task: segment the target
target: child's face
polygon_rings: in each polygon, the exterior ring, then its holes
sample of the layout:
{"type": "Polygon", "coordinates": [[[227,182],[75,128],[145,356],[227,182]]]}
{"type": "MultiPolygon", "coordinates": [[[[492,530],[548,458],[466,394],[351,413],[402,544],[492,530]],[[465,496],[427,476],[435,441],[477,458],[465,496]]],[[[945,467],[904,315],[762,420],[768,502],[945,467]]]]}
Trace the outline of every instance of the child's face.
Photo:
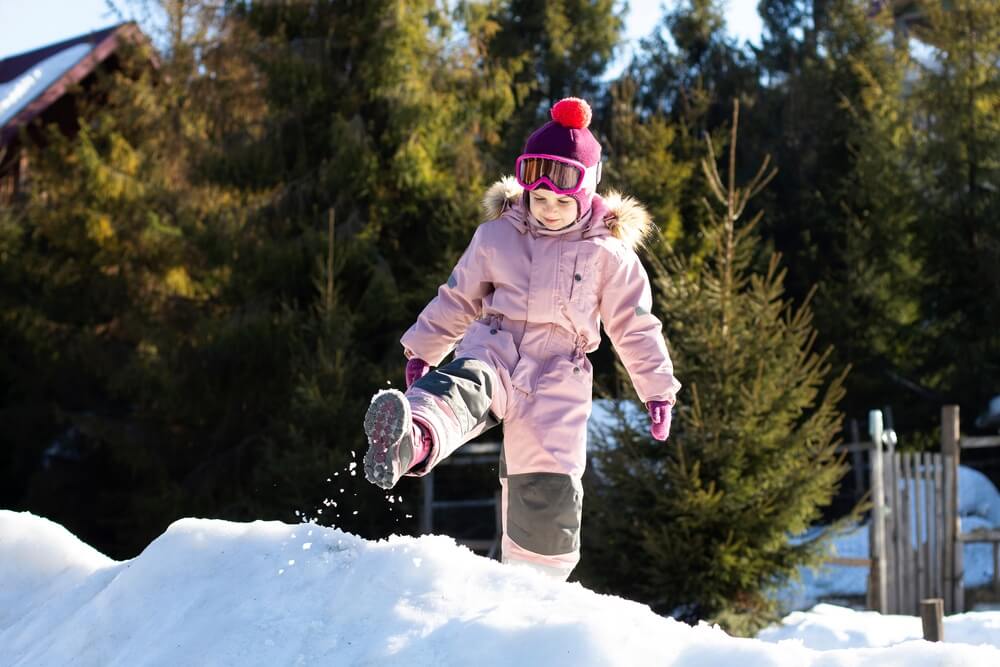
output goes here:
{"type": "Polygon", "coordinates": [[[573,223],[577,216],[577,202],[572,197],[565,195],[559,195],[548,189],[540,188],[529,192],[530,212],[546,228],[554,230],[565,227],[573,223]]]}

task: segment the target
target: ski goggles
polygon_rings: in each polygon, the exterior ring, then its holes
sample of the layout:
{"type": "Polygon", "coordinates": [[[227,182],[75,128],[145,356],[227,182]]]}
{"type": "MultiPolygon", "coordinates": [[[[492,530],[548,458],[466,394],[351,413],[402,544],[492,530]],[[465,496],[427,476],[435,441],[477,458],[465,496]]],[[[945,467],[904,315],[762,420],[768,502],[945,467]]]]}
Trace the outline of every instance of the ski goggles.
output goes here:
{"type": "Polygon", "coordinates": [[[530,154],[520,154],[515,163],[515,178],[519,185],[528,190],[534,190],[544,184],[558,195],[572,195],[584,189],[594,190],[600,179],[601,163],[589,168],[576,160],[545,154],[530,154]]]}

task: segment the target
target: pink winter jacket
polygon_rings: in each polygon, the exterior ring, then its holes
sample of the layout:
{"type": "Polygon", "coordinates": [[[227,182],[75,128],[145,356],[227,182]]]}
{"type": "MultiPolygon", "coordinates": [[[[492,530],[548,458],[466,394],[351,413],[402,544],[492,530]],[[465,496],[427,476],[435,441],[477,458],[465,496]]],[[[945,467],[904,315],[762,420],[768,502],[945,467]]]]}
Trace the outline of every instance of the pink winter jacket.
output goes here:
{"type": "Polygon", "coordinates": [[[491,186],[483,202],[489,221],[480,225],[449,278],[401,340],[407,358],[419,357],[436,366],[440,364],[476,318],[499,316],[510,320],[555,324],[575,334],[585,352],[593,352],[600,344],[599,328],[602,322],[643,403],[659,399],[673,404],[680,384],[675,378],[659,320],[651,314],[652,298],[648,277],[634,249],[653,226],[645,209],[632,199],[612,192],[605,198],[595,195],[590,220],[582,228],[557,237],[538,236],[522,201],[522,188],[510,177],[491,186]]]}

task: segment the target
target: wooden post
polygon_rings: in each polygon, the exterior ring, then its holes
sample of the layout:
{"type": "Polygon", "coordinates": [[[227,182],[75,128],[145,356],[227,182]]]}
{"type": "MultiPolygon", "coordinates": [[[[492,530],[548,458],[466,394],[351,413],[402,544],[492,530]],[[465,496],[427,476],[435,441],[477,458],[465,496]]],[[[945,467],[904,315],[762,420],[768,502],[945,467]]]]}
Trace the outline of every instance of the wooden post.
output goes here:
{"type": "Polygon", "coordinates": [[[931,494],[932,490],[929,483],[930,458],[926,452],[919,453],[919,469],[920,473],[919,482],[922,489],[920,527],[920,545],[923,563],[923,578],[921,584],[922,593],[921,599],[934,597],[932,579],[932,559],[930,551],[931,541],[930,531],[931,532],[933,512],[931,504],[931,494]]]}
{"type": "Polygon", "coordinates": [[[943,598],[945,594],[945,581],[946,577],[944,551],[946,547],[945,537],[946,533],[944,525],[945,518],[944,511],[942,476],[943,472],[944,460],[942,455],[938,453],[934,455],[933,496],[935,500],[934,527],[934,559],[935,563],[934,596],[943,598]]]}
{"type": "Polygon", "coordinates": [[[944,641],[943,618],[943,600],[940,598],[931,598],[920,600],[920,612],[922,623],[923,633],[923,637],[926,641],[937,642],[944,641]]]}
{"type": "Polygon", "coordinates": [[[912,536],[913,516],[912,506],[915,487],[910,474],[912,453],[906,452],[900,454],[900,467],[903,483],[901,491],[901,500],[898,508],[901,531],[901,541],[902,557],[898,565],[900,571],[902,604],[897,613],[909,615],[915,615],[919,610],[919,602],[913,582],[916,569],[915,553],[912,536]]]}
{"type": "Polygon", "coordinates": [[[916,546],[916,551],[913,555],[913,560],[917,563],[916,575],[913,579],[913,588],[917,594],[917,602],[915,606],[919,608],[921,601],[930,594],[924,589],[924,578],[927,573],[927,564],[924,560],[923,539],[921,532],[924,514],[924,481],[920,474],[920,461],[921,457],[919,453],[913,453],[910,459],[911,466],[910,477],[913,481],[913,534],[916,546]]]}
{"type": "Polygon", "coordinates": [[[872,440],[871,461],[871,485],[873,506],[871,524],[871,556],[872,560],[870,581],[872,586],[871,595],[873,608],[883,614],[887,613],[888,598],[887,593],[887,573],[886,550],[884,479],[882,447],[883,447],[883,424],[881,411],[875,410],[869,412],[869,432],[872,440]]]}
{"type": "Polygon", "coordinates": [[[434,472],[432,471],[421,478],[422,493],[423,497],[422,508],[420,522],[420,534],[431,534],[433,530],[433,513],[434,497],[433,482],[434,472]]]}
{"type": "Polygon", "coordinates": [[[902,613],[905,605],[906,580],[904,573],[904,564],[907,558],[906,543],[907,536],[904,523],[903,498],[905,498],[905,489],[901,489],[900,484],[901,480],[905,483],[902,465],[902,453],[895,453],[888,458],[887,467],[891,469],[891,480],[886,491],[890,508],[888,520],[892,528],[890,535],[891,541],[892,576],[890,581],[891,587],[889,613],[897,614],[902,613]]]}
{"type": "Polygon", "coordinates": [[[954,613],[955,609],[953,576],[954,570],[953,558],[955,537],[953,528],[955,512],[953,500],[954,474],[952,457],[942,454],[943,491],[942,489],[943,515],[942,523],[943,531],[943,543],[942,547],[943,561],[943,595],[946,613],[954,613]]]}
{"type": "Polygon", "coordinates": [[[952,482],[949,489],[947,489],[950,514],[946,519],[949,534],[948,549],[951,554],[951,568],[947,574],[949,586],[952,592],[952,607],[949,611],[953,613],[964,613],[964,578],[963,543],[960,538],[959,499],[958,487],[959,481],[960,449],[960,420],[959,405],[947,405],[942,407],[941,420],[941,447],[952,482]]]}
{"type": "Polygon", "coordinates": [[[993,557],[993,585],[994,593],[1000,595],[1000,542],[995,541],[992,543],[993,557]]]}

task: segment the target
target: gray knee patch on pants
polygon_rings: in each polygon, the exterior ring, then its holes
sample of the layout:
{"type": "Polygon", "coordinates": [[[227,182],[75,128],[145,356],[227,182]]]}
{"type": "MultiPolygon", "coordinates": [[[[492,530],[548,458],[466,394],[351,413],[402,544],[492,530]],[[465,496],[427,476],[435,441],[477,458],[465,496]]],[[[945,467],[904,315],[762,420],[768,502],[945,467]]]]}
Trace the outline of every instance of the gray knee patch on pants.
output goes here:
{"type": "Polygon", "coordinates": [[[464,434],[486,421],[497,422],[489,412],[492,401],[496,379],[494,371],[484,362],[469,358],[459,358],[429,373],[415,382],[413,386],[441,398],[451,407],[464,434]]]}
{"type": "Polygon", "coordinates": [[[579,549],[583,493],[581,482],[569,475],[558,473],[524,473],[507,476],[508,501],[507,508],[507,534],[518,546],[535,553],[549,556],[571,553],[579,549]]]}

